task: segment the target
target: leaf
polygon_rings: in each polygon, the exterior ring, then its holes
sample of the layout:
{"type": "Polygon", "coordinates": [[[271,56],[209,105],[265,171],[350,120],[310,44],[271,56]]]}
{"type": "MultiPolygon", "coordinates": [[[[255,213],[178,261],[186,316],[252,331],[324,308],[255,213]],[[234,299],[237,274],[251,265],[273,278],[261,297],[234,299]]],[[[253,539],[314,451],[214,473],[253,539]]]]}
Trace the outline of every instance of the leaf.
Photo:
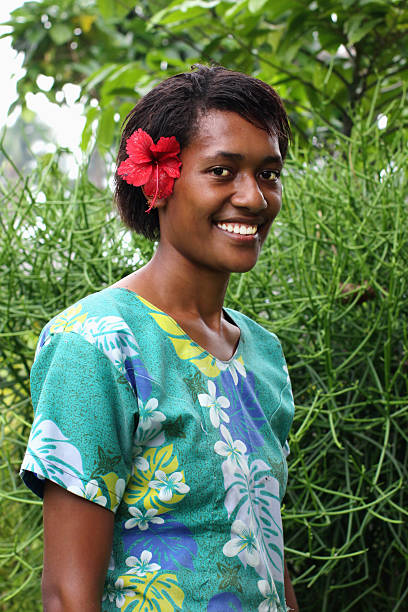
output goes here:
{"type": "Polygon", "coordinates": [[[92,136],[94,135],[95,127],[94,121],[96,121],[99,116],[101,111],[98,107],[89,107],[86,113],[86,120],[84,128],[82,133],[80,146],[82,151],[90,155],[91,150],[93,147],[92,136]]]}
{"type": "Polygon", "coordinates": [[[256,395],[254,386],[255,382],[253,372],[248,372],[247,379],[240,375],[238,386],[238,393],[231,381],[231,376],[226,372],[222,372],[221,377],[226,396],[230,399],[230,407],[227,412],[230,418],[229,430],[233,438],[242,440],[246,445],[248,454],[259,448],[264,446],[265,442],[264,438],[260,431],[263,426],[267,424],[267,420],[256,395]]]}
{"type": "Polygon", "coordinates": [[[62,45],[69,41],[73,36],[73,32],[71,28],[64,24],[57,24],[52,26],[49,32],[52,39],[54,43],[58,45],[62,45]]]}
{"type": "MultiPolygon", "coordinates": [[[[146,471],[135,470],[129,482],[124,499],[130,505],[142,502],[146,510],[150,508],[158,509],[160,513],[168,512],[178,503],[184,498],[186,494],[174,494],[168,502],[163,501],[159,499],[159,493],[156,489],[149,487],[149,482],[155,479],[155,472],[160,469],[168,475],[178,470],[178,462],[177,457],[172,455],[173,451],[173,443],[164,447],[158,448],[148,448],[141,456],[147,460],[149,467],[146,471]]],[[[183,476],[183,482],[185,482],[183,472],[181,472],[183,476]]]]}
{"type": "Polygon", "coordinates": [[[127,574],[120,576],[124,583],[124,587],[132,590],[136,593],[134,597],[126,597],[125,603],[121,607],[121,612],[140,612],[155,611],[172,612],[182,609],[184,598],[184,592],[178,585],[177,578],[175,574],[166,573],[162,574],[154,573],[148,573],[143,578],[135,575],[127,574]]]}
{"type": "Polygon", "coordinates": [[[227,461],[223,462],[222,467],[224,478],[224,485],[227,492],[224,503],[230,518],[235,511],[235,518],[247,525],[253,525],[258,542],[262,551],[261,560],[256,569],[257,573],[266,579],[270,573],[276,581],[283,583],[283,535],[280,506],[279,487],[279,482],[272,474],[271,468],[262,460],[258,459],[251,463],[248,476],[238,470],[232,472],[227,461]]]}
{"type": "Polygon", "coordinates": [[[160,327],[165,331],[169,339],[172,343],[177,354],[180,359],[190,361],[204,374],[210,377],[216,377],[221,372],[216,363],[215,358],[210,355],[190,338],[174,320],[167,314],[157,309],[151,304],[139,296],[140,301],[146,305],[150,311],[149,313],[160,327]]]}
{"type": "Polygon", "coordinates": [[[77,485],[78,481],[82,481],[83,477],[83,467],[81,455],[79,451],[62,432],[56,424],[51,419],[43,419],[42,414],[40,412],[34,420],[29,440],[28,446],[21,469],[29,471],[42,477],[49,479],[66,488],[71,485],[77,485]]]}
{"type": "Polygon", "coordinates": [[[373,19],[361,24],[361,16],[358,16],[354,19],[350,20],[350,27],[347,31],[348,39],[348,44],[352,45],[357,43],[371,31],[378,24],[382,22],[382,19],[373,19]]]}
{"type": "Polygon", "coordinates": [[[91,317],[85,320],[79,328],[74,330],[81,335],[91,343],[104,352],[107,357],[116,365],[120,364],[123,366],[126,359],[138,355],[138,345],[132,331],[121,317],[115,316],[108,316],[104,317],[91,317]]]}
{"type": "Polygon", "coordinates": [[[197,545],[190,531],[185,525],[174,520],[171,514],[167,514],[163,524],[150,523],[147,531],[140,530],[137,526],[132,529],[122,529],[122,538],[127,555],[133,555],[139,558],[144,550],[149,550],[152,554],[155,562],[159,564],[163,570],[170,571],[175,571],[181,566],[194,571],[193,560],[197,552],[197,545]]]}
{"type": "Polygon", "coordinates": [[[251,13],[256,13],[261,11],[268,0],[249,0],[248,4],[248,8],[251,13]]]}
{"type": "Polygon", "coordinates": [[[166,8],[154,14],[150,21],[150,27],[154,25],[172,23],[179,21],[185,21],[202,14],[207,10],[211,8],[215,8],[219,3],[219,0],[186,0],[180,3],[177,0],[172,3],[166,8]]]}
{"type": "Polygon", "coordinates": [[[104,19],[108,20],[113,18],[117,18],[124,17],[134,8],[134,2],[130,0],[98,0],[97,2],[99,11],[104,19]]]}

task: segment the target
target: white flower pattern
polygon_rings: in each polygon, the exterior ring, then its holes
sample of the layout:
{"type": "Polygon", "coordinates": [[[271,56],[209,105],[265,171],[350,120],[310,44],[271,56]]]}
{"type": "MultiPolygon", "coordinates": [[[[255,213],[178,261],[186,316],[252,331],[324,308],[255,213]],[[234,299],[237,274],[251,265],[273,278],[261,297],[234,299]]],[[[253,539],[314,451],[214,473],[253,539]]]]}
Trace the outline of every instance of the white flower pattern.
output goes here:
{"type": "Polygon", "coordinates": [[[126,559],[126,565],[132,569],[127,570],[127,574],[134,574],[138,576],[143,577],[148,573],[156,572],[160,570],[161,566],[156,563],[150,563],[153,554],[149,551],[145,550],[142,551],[140,559],[136,558],[138,557],[131,556],[126,559]]]}
{"type": "Polygon", "coordinates": [[[133,506],[130,506],[128,509],[133,518],[127,520],[124,525],[126,529],[131,529],[136,526],[142,531],[147,530],[149,523],[158,524],[164,524],[164,519],[159,516],[156,516],[158,511],[156,509],[150,508],[143,513],[140,509],[133,506]]]}
{"type": "Polygon", "coordinates": [[[232,359],[231,361],[227,362],[216,360],[216,364],[220,371],[227,371],[231,374],[234,384],[237,385],[238,383],[238,374],[246,378],[246,370],[244,364],[238,359],[232,359]]]}
{"type": "Polygon", "coordinates": [[[155,398],[150,398],[144,406],[143,403],[139,398],[138,400],[139,414],[139,425],[142,429],[147,430],[151,429],[152,425],[165,421],[166,418],[164,414],[158,410],[158,400],[155,398]]]}
{"type": "Polygon", "coordinates": [[[198,399],[201,406],[209,408],[210,419],[213,426],[217,429],[220,425],[220,420],[228,423],[230,419],[224,409],[230,408],[230,402],[226,397],[222,396],[216,397],[217,390],[213,380],[208,380],[208,394],[198,394],[198,399]]]}
{"type": "Polygon", "coordinates": [[[127,597],[135,597],[135,592],[129,589],[124,589],[124,582],[122,578],[118,578],[114,584],[114,588],[108,583],[105,588],[102,598],[102,602],[108,599],[112,604],[114,601],[117,608],[121,608],[124,604],[127,597]]]}
{"type": "Polygon", "coordinates": [[[220,430],[225,441],[218,440],[215,444],[214,449],[217,454],[227,457],[228,466],[233,469],[236,465],[243,471],[248,472],[248,467],[246,455],[247,449],[245,444],[240,440],[233,441],[230,433],[224,425],[220,425],[220,430]]]}
{"type": "Polygon", "coordinates": [[[259,580],[257,584],[260,592],[265,599],[262,601],[258,607],[258,612],[278,612],[279,598],[274,583],[271,588],[271,586],[269,582],[265,580],[259,580]]]}
{"type": "Polygon", "coordinates": [[[102,506],[107,506],[107,497],[98,494],[99,486],[97,480],[91,480],[84,486],[82,482],[81,487],[74,485],[69,486],[67,490],[90,501],[92,501],[102,506]]]}
{"type": "Polygon", "coordinates": [[[254,567],[258,566],[259,561],[258,542],[252,529],[248,527],[240,520],[235,520],[231,527],[231,534],[233,537],[223,546],[223,552],[226,556],[231,557],[243,554],[246,563],[254,567]]]}
{"type": "Polygon", "coordinates": [[[156,480],[149,481],[149,487],[159,491],[158,495],[160,500],[167,502],[171,500],[174,494],[185,494],[190,491],[190,487],[183,482],[182,481],[183,475],[179,472],[174,472],[168,476],[163,470],[156,470],[155,475],[156,480]]]}

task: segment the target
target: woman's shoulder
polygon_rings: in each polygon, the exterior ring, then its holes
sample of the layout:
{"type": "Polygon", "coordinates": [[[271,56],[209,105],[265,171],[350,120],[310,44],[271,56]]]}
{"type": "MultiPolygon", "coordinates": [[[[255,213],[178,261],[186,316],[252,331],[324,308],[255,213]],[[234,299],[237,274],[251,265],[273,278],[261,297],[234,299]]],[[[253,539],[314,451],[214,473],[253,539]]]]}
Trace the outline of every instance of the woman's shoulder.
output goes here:
{"type": "Polygon", "coordinates": [[[144,323],[144,309],[135,295],[128,291],[121,289],[108,288],[84,297],[55,315],[45,326],[40,335],[37,347],[36,359],[40,350],[52,341],[55,336],[65,335],[69,334],[75,343],[80,338],[104,352],[109,356],[114,348],[122,352],[136,346],[138,333],[143,331],[144,323]]]}

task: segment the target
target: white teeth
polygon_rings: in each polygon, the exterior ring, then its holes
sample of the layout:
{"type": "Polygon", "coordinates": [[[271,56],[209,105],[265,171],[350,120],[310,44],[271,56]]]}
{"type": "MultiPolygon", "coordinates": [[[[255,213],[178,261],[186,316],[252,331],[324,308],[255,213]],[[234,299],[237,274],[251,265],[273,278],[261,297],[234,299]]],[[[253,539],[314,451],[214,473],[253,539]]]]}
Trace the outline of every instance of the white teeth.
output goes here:
{"type": "Polygon", "coordinates": [[[218,223],[217,226],[221,229],[228,232],[243,235],[254,235],[258,229],[258,225],[250,225],[242,224],[234,223],[236,224],[227,223],[229,224],[223,223],[218,223]]]}

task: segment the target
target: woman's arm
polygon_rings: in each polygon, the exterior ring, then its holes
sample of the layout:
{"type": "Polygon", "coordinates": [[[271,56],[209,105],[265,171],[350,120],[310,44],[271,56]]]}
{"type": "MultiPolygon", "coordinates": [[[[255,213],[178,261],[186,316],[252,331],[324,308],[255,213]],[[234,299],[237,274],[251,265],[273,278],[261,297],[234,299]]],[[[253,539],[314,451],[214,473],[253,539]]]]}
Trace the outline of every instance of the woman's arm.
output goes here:
{"type": "Polygon", "coordinates": [[[44,566],[42,582],[43,605],[45,612],[77,612],[81,610],[89,612],[100,612],[103,587],[112,547],[114,515],[111,511],[69,492],[50,481],[46,481],[45,487],[43,513],[44,527],[44,566]]]}
{"type": "Polygon", "coordinates": [[[284,567],[284,584],[286,603],[288,607],[296,612],[299,612],[299,608],[294,590],[289,574],[286,562],[285,560],[284,567]]]}

